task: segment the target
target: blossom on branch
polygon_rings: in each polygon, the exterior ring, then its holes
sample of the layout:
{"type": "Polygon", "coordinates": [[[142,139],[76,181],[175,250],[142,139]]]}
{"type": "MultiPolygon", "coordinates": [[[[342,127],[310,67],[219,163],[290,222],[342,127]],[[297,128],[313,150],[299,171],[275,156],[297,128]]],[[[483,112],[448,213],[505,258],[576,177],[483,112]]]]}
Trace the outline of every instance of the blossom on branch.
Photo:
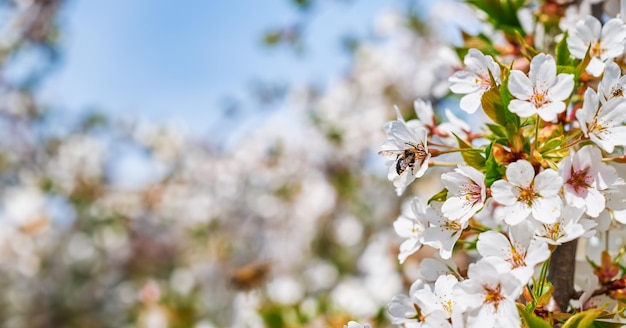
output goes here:
{"type": "Polygon", "coordinates": [[[457,284],[454,289],[454,297],[459,303],[459,309],[468,315],[466,327],[470,328],[475,327],[521,327],[521,322],[515,301],[519,296],[524,284],[520,281],[510,272],[499,272],[496,267],[487,261],[483,260],[469,265],[468,274],[469,279],[463,281],[457,284]]]}
{"type": "Polygon", "coordinates": [[[409,122],[405,122],[396,106],[397,120],[388,123],[385,127],[388,136],[382,146],[382,150],[378,154],[387,157],[386,165],[389,166],[388,179],[392,181],[398,195],[401,195],[409,184],[423,175],[428,167],[428,161],[432,155],[428,152],[427,139],[427,130],[420,126],[409,122]]]}
{"type": "Polygon", "coordinates": [[[428,245],[440,251],[440,256],[444,259],[448,259],[451,257],[453,249],[463,230],[468,227],[468,222],[447,218],[442,211],[442,202],[432,202],[426,210],[425,218],[429,221],[429,226],[424,231],[422,235],[423,243],[428,245]]]}
{"type": "Polygon", "coordinates": [[[461,109],[470,114],[476,112],[478,108],[481,108],[481,100],[483,93],[490,89],[493,77],[496,84],[500,84],[500,68],[490,55],[485,56],[481,51],[471,48],[468,52],[464,59],[465,70],[454,73],[449,79],[451,91],[458,94],[466,94],[461,98],[460,105],[461,109]]]}
{"type": "Polygon", "coordinates": [[[623,54],[624,50],[624,41],[626,38],[626,26],[620,18],[609,19],[603,27],[599,19],[589,15],[577,22],[575,29],[571,31],[567,41],[569,50],[573,57],[580,59],[585,58],[588,48],[591,60],[586,68],[587,73],[597,77],[601,75],[605,68],[606,62],[623,54]]]}
{"type": "Polygon", "coordinates": [[[524,284],[528,283],[534,272],[534,267],[538,264],[543,262],[550,256],[550,252],[546,242],[534,239],[531,233],[527,233],[525,227],[517,228],[522,225],[514,226],[516,234],[512,232],[508,234],[508,238],[502,233],[491,231],[484,232],[480,234],[477,244],[477,250],[483,258],[489,258],[494,260],[493,264],[497,263],[503,265],[507,270],[511,272],[524,284]]]}
{"type": "Polygon", "coordinates": [[[403,214],[399,217],[396,220],[393,224],[395,230],[398,235],[406,239],[400,246],[400,252],[398,255],[398,259],[400,263],[404,262],[408,256],[416,252],[421,248],[423,241],[422,235],[428,226],[428,222],[425,217],[425,210],[418,198],[414,198],[410,204],[410,208],[409,213],[403,214]]]}
{"type": "Polygon", "coordinates": [[[583,107],[576,112],[576,117],[579,122],[584,135],[605,151],[610,153],[613,152],[615,146],[622,145],[626,145],[626,126],[622,125],[626,118],[626,98],[622,97],[617,97],[609,99],[605,104],[600,105],[599,101],[599,97],[593,89],[588,88],[584,95],[583,107]]]}
{"type": "Polygon", "coordinates": [[[453,220],[458,220],[462,222],[469,220],[475,214],[484,206],[486,199],[486,189],[484,181],[484,174],[472,167],[464,165],[457,168],[452,172],[446,173],[441,176],[441,180],[443,184],[448,191],[448,198],[443,205],[442,210],[445,216],[453,220]]]}
{"type": "Polygon", "coordinates": [[[596,231],[592,229],[597,226],[597,223],[593,220],[582,218],[582,214],[584,213],[584,209],[570,206],[565,206],[561,212],[560,218],[554,224],[536,223],[535,236],[538,239],[546,241],[549,245],[559,245],[578,238],[582,236],[585,237],[592,237],[596,231]]]}
{"type": "Polygon", "coordinates": [[[616,169],[602,162],[602,155],[599,149],[592,145],[588,145],[581,148],[577,153],[572,153],[563,159],[559,165],[559,172],[564,182],[563,188],[563,192],[565,200],[568,205],[585,209],[585,213],[592,217],[596,217],[604,210],[606,201],[603,194],[599,191],[607,189],[617,181],[618,177],[616,169]]]}
{"type": "Polygon", "coordinates": [[[529,117],[538,114],[541,119],[548,122],[556,120],[558,114],[564,112],[566,108],[565,100],[569,97],[572,92],[574,86],[573,75],[562,73],[557,75],[556,64],[554,59],[551,55],[539,54],[532,59],[530,66],[530,70],[528,78],[522,71],[516,70],[511,70],[508,85],[509,91],[516,99],[511,100],[509,106],[509,110],[514,113],[523,118],[529,117]]]}
{"type": "Polygon", "coordinates": [[[535,219],[541,222],[550,224],[555,223],[560,214],[562,206],[562,201],[559,194],[563,181],[557,172],[551,169],[546,169],[535,176],[535,171],[532,165],[526,160],[519,160],[507,166],[506,173],[507,180],[498,180],[491,185],[492,197],[498,202],[505,205],[503,212],[505,222],[511,225],[515,225],[523,221],[530,215],[535,219]]]}
{"type": "Polygon", "coordinates": [[[600,96],[600,100],[602,104],[606,103],[609,99],[617,97],[624,97],[624,87],[626,84],[626,76],[621,76],[621,68],[614,62],[609,62],[606,66],[606,68],[601,81],[598,86],[598,93],[600,96]]]}

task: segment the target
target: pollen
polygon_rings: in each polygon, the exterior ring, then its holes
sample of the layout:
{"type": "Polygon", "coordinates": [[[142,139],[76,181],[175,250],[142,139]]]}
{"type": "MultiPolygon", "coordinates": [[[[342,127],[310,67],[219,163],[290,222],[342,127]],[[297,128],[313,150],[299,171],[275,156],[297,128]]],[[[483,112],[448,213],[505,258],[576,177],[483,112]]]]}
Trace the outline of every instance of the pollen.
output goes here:
{"type": "Polygon", "coordinates": [[[524,254],[519,253],[515,248],[512,248],[511,251],[511,256],[510,261],[512,265],[513,268],[517,268],[523,266],[524,266],[525,262],[524,258],[524,254]]]}
{"type": "Polygon", "coordinates": [[[555,241],[564,236],[563,232],[562,231],[562,226],[561,222],[557,222],[557,223],[550,225],[546,225],[544,224],[543,226],[546,232],[546,236],[555,241]]]}
{"type": "Polygon", "coordinates": [[[484,300],[483,304],[492,304],[496,309],[497,310],[499,303],[505,299],[503,295],[501,293],[501,287],[499,283],[495,288],[494,288],[487,286],[483,286],[484,289],[487,293],[484,300]]]}
{"type": "Polygon", "coordinates": [[[547,91],[541,91],[536,89],[538,88],[534,87],[533,88],[533,94],[530,100],[531,102],[535,107],[535,108],[539,108],[548,103],[547,96],[547,91]]]}
{"type": "Polygon", "coordinates": [[[530,206],[534,201],[537,198],[541,196],[533,190],[532,187],[524,188],[518,187],[519,192],[518,201],[526,204],[530,206]]]}
{"type": "Polygon", "coordinates": [[[573,166],[571,169],[571,177],[567,180],[566,184],[571,185],[577,193],[583,192],[585,190],[591,187],[592,178],[587,175],[589,167],[580,170],[574,171],[573,166]]]}
{"type": "Polygon", "coordinates": [[[596,57],[600,57],[603,52],[602,47],[600,42],[596,42],[591,48],[590,51],[590,55],[596,57]]]}

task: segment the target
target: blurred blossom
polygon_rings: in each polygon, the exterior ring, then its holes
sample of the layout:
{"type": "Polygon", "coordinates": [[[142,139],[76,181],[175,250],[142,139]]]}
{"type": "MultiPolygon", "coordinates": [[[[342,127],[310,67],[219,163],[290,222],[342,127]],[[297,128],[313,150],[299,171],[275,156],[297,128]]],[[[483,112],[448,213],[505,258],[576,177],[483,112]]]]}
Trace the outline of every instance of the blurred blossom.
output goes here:
{"type": "Polygon", "coordinates": [[[290,305],[295,303],[299,301],[302,297],[304,292],[301,284],[292,277],[286,276],[280,276],[275,278],[267,284],[267,289],[268,295],[271,300],[280,304],[286,305],[290,305]]]}
{"type": "Polygon", "coordinates": [[[48,219],[45,207],[46,203],[45,197],[40,190],[32,186],[26,187],[14,187],[6,190],[4,196],[4,205],[6,218],[17,228],[24,232],[31,233],[41,232],[48,224],[48,219]]]}
{"type": "MultiPolygon", "coordinates": [[[[418,97],[434,102],[448,93],[448,77],[460,63],[454,51],[439,36],[415,30],[407,13],[387,9],[373,22],[376,37],[357,43],[349,70],[322,89],[304,85],[294,86],[274,112],[268,113],[252,127],[234,134],[227,144],[218,144],[212,136],[201,138],[172,123],[159,124],[133,119],[118,121],[102,115],[66,118],[39,102],[33,85],[7,79],[0,89],[0,176],[1,216],[0,235],[0,283],[5,289],[0,320],[14,327],[106,327],[191,327],[342,326],[352,318],[385,324],[387,319],[379,317],[389,300],[404,288],[406,278],[397,268],[397,248],[390,223],[398,216],[396,209],[403,200],[387,187],[386,172],[381,171],[375,149],[386,136],[380,125],[392,117],[395,104],[406,114],[418,97]]],[[[21,59],[19,66],[7,57],[21,57],[26,45],[47,55],[33,55],[36,61],[52,61],[59,32],[56,17],[61,1],[21,1],[7,8],[7,19],[0,26],[0,71],[17,70],[20,77],[33,70],[28,59],[21,59]]],[[[413,185],[417,193],[432,194],[442,188],[431,179],[444,171],[434,169],[413,185]]],[[[422,24],[436,24],[446,12],[424,15],[422,24]]],[[[444,7],[460,12],[468,8],[449,2],[444,7]]],[[[442,125],[442,129],[458,130],[463,125],[456,121],[454,127],[442,125]]],[[[413,274],[421,267],[414,263],[413,274]]]]}
{"type": "Polygon", "coordinates": [[[338,219],[335,223],[335,237],[338,241],[341,244],[348,247],[358,244],[361,240],[363,232],[363,227],[357,218],[350,216],[346,216],[338,219]]]}

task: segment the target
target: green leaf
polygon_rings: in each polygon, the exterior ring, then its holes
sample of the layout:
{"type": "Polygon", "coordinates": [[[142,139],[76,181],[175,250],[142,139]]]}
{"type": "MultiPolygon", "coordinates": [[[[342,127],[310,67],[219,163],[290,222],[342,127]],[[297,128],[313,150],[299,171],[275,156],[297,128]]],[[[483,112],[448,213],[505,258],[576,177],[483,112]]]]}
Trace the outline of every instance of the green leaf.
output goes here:
{"type": "Polygon", "coordinates": [[[447,189],[443,189],[443,190],[434,195],[428,200],[427,204],[429,204],[433,201],[435,201],[444,202],[447,198],[447,194],[448,190],[447,189]]]}
{"type": "Polygon", "coordinates": [[[505,128],[500,125],[493,124],[489,123],[486,123],[486,125],[493,134],[497,137],[502,138],[506,138],[507,136],[507,132],[505,128]]]}
{"type": "Polygon", "coordinates": [[[551,139],[543,143],[538,147],[538,151],[543,154],[546,152],[552,151],[561,147],[561,146],[564,142],[564,138],[563,136],[559,136],[559,137],[551,139]]]}
{"type": "Polygon", "coordinates": [[[597,308],[596,309],[592,309],[578,313],[571,317],[563,324],[562,328],[590,327],[593,327],[594,321],[596,319],[602,314],[603,308],[597,308]]]}
{"type": "Polygon", "coordinates": [[[568,31],[566,30],[563,35],[562,39],[557,45],[555,50],[556,62],[557,66],[561,65],[562,66],[569,66],[573,65],[573,59],[570,52],[568,48],[567,39],[568,35],[568,31]]]}
{"type": "Polygon", "coordinates": [[[528,313],[522,306],[518,305],[518,311],[522,319],[524,326],[528,328],[552,328],[552,326],[541,318],[537,316],[532,313],[528,313]]]}
{"type": "Polygon", "coordinates": [[[461,31],[464,42],[464,47],[456,48],[457,54],[462,61],[470,48],[474,48],[480,50],[483,54],[492,56],[495,58],[500,54],[493,44],[491,38],[483,33],[476,35],[472,35],[466,32],[461,31]]]}
{"type": "Polygon", "coordinates": [[[519,31],[515,31],[515,36],[517,41],[522,47],[525,50],[523,54],[526,56],[529,61],[534,57],[540,53],[540,52],[533,47],[529,45],[526,41],[524,37],[519,31]]]}
{"type": "Polygon", "coordinates": [[[524,1],[516,0],[466,0],[466,2],[476,7],[486,13],[488,21],[497,29],[501,30],[508,34],[513,35],[516,33],[520,33],[525,34],[517,15],[518,10],[525,6],[524,1]]]}
{"type": "Polygon", "coordinates": [[[506,125],[506,116],[503,103],[502,97],[497,87],[492,86],[489,90],[484,93],[481,99],[481,103],[485,113],[491,119],[496,123],[500,125],[506,125]]]}
{"type": "Polygon", "coordinates": [[[585,56],[582,61],[580,61],[575,70],[575,76],[574,80],[577,81],[579,80],[580,76],[585,70],[589,63],[591,59],[590,51],[591,47],[591,45],[590,45],[586,52],[585,56]]]}
{"type": "Polygon", "coordinates": [[[481,171],[484,169],[485,161],[485,157],[483,157],[481,149],[475,149],[471,144],[457,136],[457,135],[453,133],[457,140],[460,149],[462,149],[461,154],[466,164],[477,169],[481,171]]]}
{"type": "Polygon", "coordinates": [[[496,181],[500,179],[504,176],[506,168],[503,165],[496,162],[491,150],[494,143],[493,141],[485,150],[487,157],[485,161],[485,183],[488,188],[496,181]]]}

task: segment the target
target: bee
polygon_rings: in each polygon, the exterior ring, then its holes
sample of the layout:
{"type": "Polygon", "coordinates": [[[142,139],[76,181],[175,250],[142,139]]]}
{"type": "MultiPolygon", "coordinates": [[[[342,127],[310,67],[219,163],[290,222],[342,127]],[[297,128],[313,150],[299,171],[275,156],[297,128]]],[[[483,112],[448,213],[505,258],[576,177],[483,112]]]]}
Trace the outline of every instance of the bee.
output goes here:
{"type": "Polygon", "coordinates": [[[612,98],[617,97],[622,97],[624,96],[622,88],[622,86],[618,84],[616,87],[611,90],[611,96],[612,98]]]}
{"type": "Polygon", "coordinates": [[[241,290],[248,290],[259,286],[263,284],[267,279],[270,273],[270,263],[258,261],[254,261],[245,265],[235,269],[230,276],[230,281],[232,285],[241,290]]]}
{"type": "Polygon", "coordinates": [[[414,169],[416,162],[422,162],[427,156],[427,152],[422,144],[417,144],[410,142],[406,142],[409,148],[398,150],[383,150],[378,153],[379,155],[386,156],[396,155],[396,171],[399,176],[408,168],[414,169]]]}

